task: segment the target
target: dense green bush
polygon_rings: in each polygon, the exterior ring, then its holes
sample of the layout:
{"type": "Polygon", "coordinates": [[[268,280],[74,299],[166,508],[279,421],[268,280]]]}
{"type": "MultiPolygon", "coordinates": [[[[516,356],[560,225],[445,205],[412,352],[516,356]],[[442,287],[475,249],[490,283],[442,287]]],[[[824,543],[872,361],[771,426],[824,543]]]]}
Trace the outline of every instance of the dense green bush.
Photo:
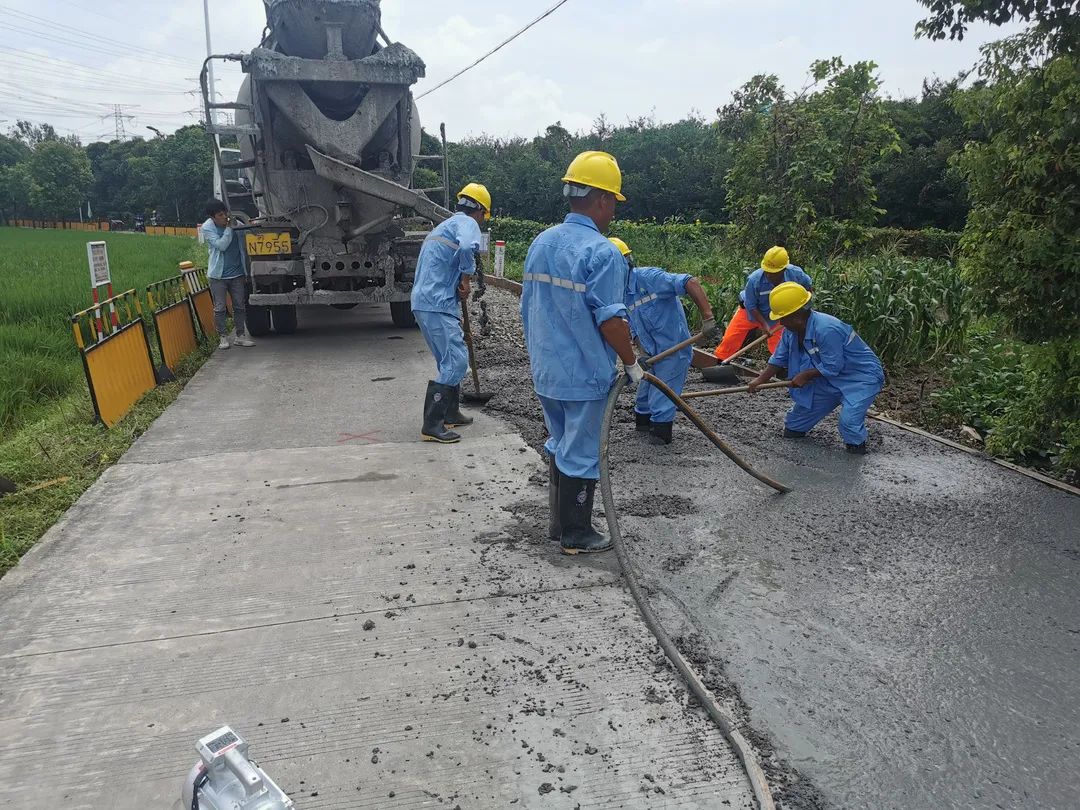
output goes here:
{"type": "Polygon", "coordinates": [[[966,352],[955,357],[949,366],[951,386],[933,395],[939,417],[972,426],[985,436],[986,449],[991,453],[1054,468],[1058,473],[1080,470],[1080,340],[1073,337],[1035,345],[1002,338],[998,330],[984,329],[972,335],[966,352]]]}
{"type": "Polygon", "coordinates": [[[1080,327],[1080,203],[1080,150],[1076,147],[1080,136],[1080,58],[1061,56],[1038,68],[1007,77],[966,97],[963,108],[972,121],[981,121],[993,133],[988,143],[969,145],[957,161],[971,188],[972,205],[963,237],[963,267],[968,278],[981,293],[978,300],[985,311],[1002,316],[1015,331],[1029,341],[1075,335],[1080,327]]]}
{"type": "MultiPolygon", "coordinates": [[[[794,262],[801,263],[837,255],[870,256],[884,252],[910,257],[952,259],[956,253],[960,234],[931,228],[915,231],[892,228],[865,228],[857,225],[842,230],[823,226],[815,234],[809,249],[792,248],[794,262]]],[[[638,256],[661,255],[669,260],[684,254],[699,258],[711,253],[742,256],[745,263],[754,263],[756,257],[737,248],[734,226],[727,224],[672,222],[638,222],[616,219],[609,232],[626,240],[638,256]]],[[[503,217],[493,218],[491,226],[492,240],[506,240],[508,256],[522,261],[531,241],[549,225],[540,222],[503,217]]]]}

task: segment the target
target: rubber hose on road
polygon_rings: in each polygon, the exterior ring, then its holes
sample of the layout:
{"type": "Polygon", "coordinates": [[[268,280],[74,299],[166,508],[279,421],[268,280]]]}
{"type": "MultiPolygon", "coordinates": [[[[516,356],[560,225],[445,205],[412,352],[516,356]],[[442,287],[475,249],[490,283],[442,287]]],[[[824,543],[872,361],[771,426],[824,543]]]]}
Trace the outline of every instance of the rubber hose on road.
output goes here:
{"type": "MultiPolygon", "coordinates": [[[[627,383],[626,375],[620,375],[609,394],[603,420],[600,449],[600,483],[605,513],[609,531],[619,563],[633,598],[646,625],[655,637],[666,655],[727,740],[736,750],[751,785],[759,810],[776,810],[767,779],[748,742],[734,725],[733,719],[728,716],[682,655],[663,627],[649,603],[638,582],[622,539],[611,484],[609,460],[610,431],[618,398],[627,383]]],[[[745,471],[780,492],[788,492],[789,488],[755,471],[713,432],[709,429],[695,412],[664,383],[651,374],[646,374],[645,379],[659,388],[702,432],[715,445],[745,471]]]]}

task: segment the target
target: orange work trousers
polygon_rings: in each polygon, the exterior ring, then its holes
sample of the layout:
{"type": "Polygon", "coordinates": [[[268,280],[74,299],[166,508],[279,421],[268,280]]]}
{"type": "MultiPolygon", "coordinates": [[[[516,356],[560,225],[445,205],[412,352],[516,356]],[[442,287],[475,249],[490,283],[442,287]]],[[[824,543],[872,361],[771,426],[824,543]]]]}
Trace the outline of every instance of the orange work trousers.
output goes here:
{"type": "MultiPolygon", "coordinates": [[[[743,347],[748,334],[755,329],[760,329],[760,324],[749,317],[746,308],[739,306],[733,316],[726,329],[721,342],[714,351],[715,357],[721,361],[725,360],[743,347]]],[[[771,355],[779,344],[784,329],[777,324],[775,333],[766,341],[771,355]]]]}

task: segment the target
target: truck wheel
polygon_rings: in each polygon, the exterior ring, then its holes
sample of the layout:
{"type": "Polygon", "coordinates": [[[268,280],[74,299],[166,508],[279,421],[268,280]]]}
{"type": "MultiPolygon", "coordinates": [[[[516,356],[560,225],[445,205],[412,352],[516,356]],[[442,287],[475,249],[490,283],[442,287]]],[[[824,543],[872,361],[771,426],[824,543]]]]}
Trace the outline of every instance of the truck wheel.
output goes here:
{"type": "Polygon", "coordinates": [[[416,321],[411,308],[411,303],[408,301],[391,302],[390,305],[392,320],[395,327],[403,329],[410,329],[416,327],[416,321]]]}
{"type": "Polygon", "coordinates": [[[295,305],[280,305],[271,307],[273,326],[275,331],[279,334],[291,334],[295,332],[297,328],[297,310],[295,305]]]}
{"type": "Polygon", "coordinates": [[[270,331],[271,326],[270,319],[270,309],[264,306],[248,304],[246,310],[246,324],[248,333],[255,337],[259,337],[267,335],[270,331]]]}

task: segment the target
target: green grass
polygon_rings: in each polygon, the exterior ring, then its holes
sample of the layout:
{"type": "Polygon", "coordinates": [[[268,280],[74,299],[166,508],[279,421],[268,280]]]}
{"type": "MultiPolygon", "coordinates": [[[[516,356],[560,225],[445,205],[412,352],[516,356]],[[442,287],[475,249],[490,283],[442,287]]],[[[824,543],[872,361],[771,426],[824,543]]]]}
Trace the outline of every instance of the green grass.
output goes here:
{"type": "Polygon", "coordinates": [[[108,429],[96,421],[88,393],[84,390],[76,391],[42,406],[36,413],[36,418],[10,433],[0,442],[0,475],[15,481],[20,490],[0,499],[0,575],[9,570],[106,469],[118,460],[136,438],[141,435],[177,396],[186,382],[213,351],[213,344],[205,343],[179,366],[176,381],[151,390],[114,428],[108,429]]]}
{"type": "Polygon", "coordinates": [[[142,294],[147,284],[175,274],[178,262],[200,258],[202,249],[193,239],[177,237],[150,237],[140,234],[85,233],[68,231],[36,230],[0,227],[0,443],[7,433],[32,420],[51,403],[86,386],[69,323],[70,315],[91,305],[85,242],[100,239],[107,243],[115,293],[134,288],[142,294]]]}
{"type": "Polygon", "coordinates": [[[204,344],[176,370],[178,381],[151,390],[115,427],[108,429],[96,421],[70,325],[70,315],[91,305],[85,245],[91,238],[107,240],[115,293],[134,288],[142,294],[147,284],[176,274],[180,260],[205,261],[205,250],[192,239],[175,237],[149,237],[139,234],[90,234],[75,232],[0,228],[0,476],[13,480],[19,491],[0,499],[0,575],[10,568],[129,446],[177,396],[182,387],[213,349],[204,344]]]}

